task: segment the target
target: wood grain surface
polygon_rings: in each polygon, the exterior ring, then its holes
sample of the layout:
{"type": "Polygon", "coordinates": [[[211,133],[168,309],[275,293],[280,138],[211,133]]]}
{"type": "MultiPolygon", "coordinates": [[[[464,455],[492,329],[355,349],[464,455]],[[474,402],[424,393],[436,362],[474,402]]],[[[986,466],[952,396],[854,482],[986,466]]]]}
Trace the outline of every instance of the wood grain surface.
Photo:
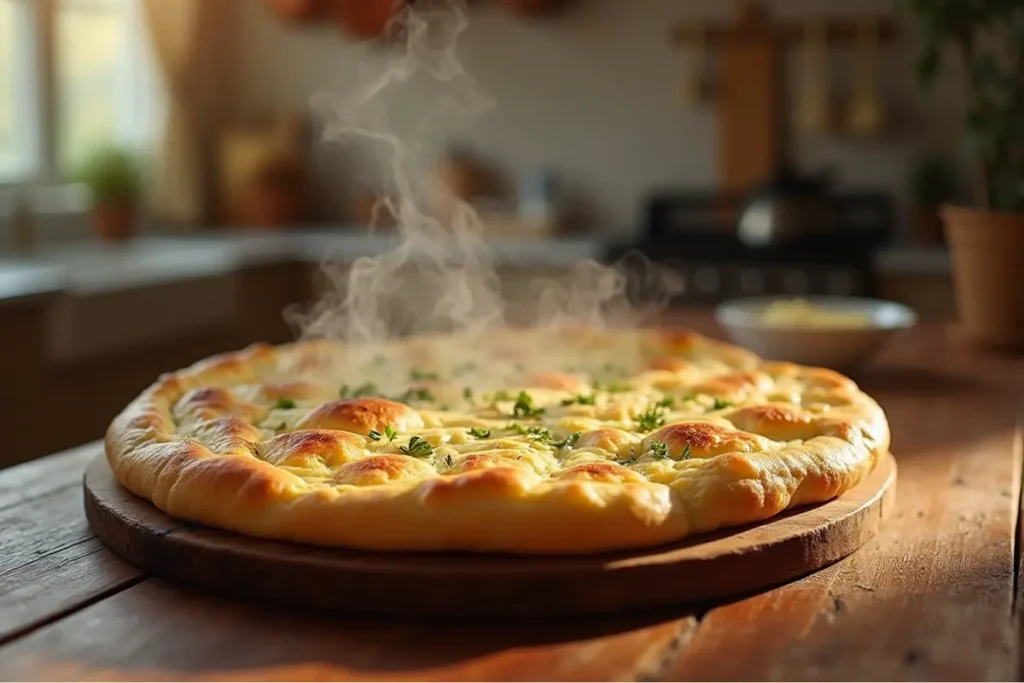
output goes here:
{"type": "Polygon", "coordinates": [[[887,455],[859,486],[827,504],[802,507],[761,524],[698,537],[657,549],[577,557],[529,557],[458,554],[375,553],[320,549],[254,539],[176,521],[119,485],[102,455],[88,467],[84,481],[86,513],[95,534],[121,557],[160,576],[253,599],[289,605],[379,615],[492,619],[609,614],[704,602],[784,583],[846,557],[875,535],[896,501],[896,466],[893,457],[887,455]]]}
{"type": "MultiPolygon", "coordinates": [[[[944,328],[926,326],[899,337],[874,366],[855,378],[880,401],[892,424],[899,461],[899,505],[877,536],[848,558],[782,587],[695,607],[655,610],[628,617],[460,622],[344,616],[257,604],[157,580],[121,561],[89,534],[82,510],[80,478],[96,447],[0,471],[0,678],[24,680],[836,680],[1020,680],[1020,512],[1024,360],[983,353],[954,343],[944,328]]],[[[692,321],[715,333],[705,318],[692,321]]]]}

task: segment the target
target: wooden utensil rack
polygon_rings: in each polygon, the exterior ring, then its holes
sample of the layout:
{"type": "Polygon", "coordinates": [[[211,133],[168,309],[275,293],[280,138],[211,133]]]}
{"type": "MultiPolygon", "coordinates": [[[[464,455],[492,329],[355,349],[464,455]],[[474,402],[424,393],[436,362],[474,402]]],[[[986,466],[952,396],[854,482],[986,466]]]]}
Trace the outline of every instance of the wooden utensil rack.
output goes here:
{"type": "MultiPolygon", "coordinates": [[[[720,189],[724,191],[744,191],[769,179],[783,161],[787,144],[786,77],[784,67],[787,49],[804,44],[807,21],[792,20],[774,21],[761,3],[754,0],[739,2],[733,23],[718,24],[693,21],[677,24],[671,32],[674,46],[718,53],[720,66],[716,86],[710,89],[709,98],[719,105],[719,169],[720,189]]],[[[883,16],[861,16],[849,18],[833,19],[822,17],[817,19],[829,48],[853,44],[857,39],[864,22],[873,21],[879,45],[892,42],[898,33],[894,22],[883,16]]],[[[705,54],[697,57],[703,63],[705,54]]]]}

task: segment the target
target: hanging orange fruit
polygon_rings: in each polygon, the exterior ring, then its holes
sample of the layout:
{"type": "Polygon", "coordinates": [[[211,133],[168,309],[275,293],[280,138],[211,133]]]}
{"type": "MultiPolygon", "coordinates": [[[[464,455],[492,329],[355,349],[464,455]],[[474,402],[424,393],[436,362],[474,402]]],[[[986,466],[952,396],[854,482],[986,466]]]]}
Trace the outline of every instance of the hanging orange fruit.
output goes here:
{"type": "Polygon", "coordinates": [[[377,37],[384,33],[389,23],[397,14],[402,6],[402,0],[333,0],[333,15],[341,28],[348,33],[360,39],[369,39],[377,37]]]}
{"type": "Polygon", "coordinates": [[[324,0],[268,0],[273,11],[280,17],[288,21],[309,22],[321,19],[324,14],[324,0]]]}

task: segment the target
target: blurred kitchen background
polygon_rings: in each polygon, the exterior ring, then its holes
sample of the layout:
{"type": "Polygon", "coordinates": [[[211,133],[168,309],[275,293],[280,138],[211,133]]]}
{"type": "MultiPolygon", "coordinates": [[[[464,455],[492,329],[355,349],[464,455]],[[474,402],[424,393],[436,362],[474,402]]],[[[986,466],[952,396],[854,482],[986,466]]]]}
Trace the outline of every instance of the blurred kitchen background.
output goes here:
{"type": "MultiPolygon", "coordinates": [[[[281,313],[289,304],[312,297],[324,257],[343,262],[385,250],[395,241],[385,219],[372,235],[366,230],[384,186],[358,149],[321,144],[309,101],[316,92],[341,89],[358,61],[382,59],[393,46],[379,34],[391,11],[391,0],[0,0],[0,412],[5,418],[2,466],[99,438],[113,414],[160,373],[256,340],[284,342],[293,336],[281,313]]],[[[955,316],[949,260],[935,206],[965,197],[960,79],[947,78],[927,92],[916,81],[912,31],[891,0],[765,1],[480,0],[472,3],[458,54],[497,106],[448,140],[450,153],[434,171],[438,181],[480,210],[506,284],[561,270],[582,258],[611,260],[633,248],[686,274],[689,286],[676,305],[709,305],[737,295],[872,295],[910,304],[924,319],[955,316]]]]}

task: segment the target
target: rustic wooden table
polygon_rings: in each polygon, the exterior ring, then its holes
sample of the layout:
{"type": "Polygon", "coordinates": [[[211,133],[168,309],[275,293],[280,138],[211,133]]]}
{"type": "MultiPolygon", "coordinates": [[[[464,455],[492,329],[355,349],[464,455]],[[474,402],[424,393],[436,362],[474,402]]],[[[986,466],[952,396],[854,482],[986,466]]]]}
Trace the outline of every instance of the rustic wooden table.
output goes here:
{"type": "Polygon", "coordinates": [[[1024,360],[973,352],[955,343],[945,327],[923,326],[896,339],[876,365],[856,378],[889,412],[900,469],[897,508],[880,535],[851,557],[803,579],[763,593],[697,609],[615,619],[477,624],[445,624],[344,617],[270,608],[224,598],[151,578],[116,558],[89,531],[82,512],[81,478],[84,467],[102,451],[98,443],[0,472],[0,677],[11,679],[226,679],[473,680],[884,679],[1020,679],[1018,595],[1024,360]]]}

